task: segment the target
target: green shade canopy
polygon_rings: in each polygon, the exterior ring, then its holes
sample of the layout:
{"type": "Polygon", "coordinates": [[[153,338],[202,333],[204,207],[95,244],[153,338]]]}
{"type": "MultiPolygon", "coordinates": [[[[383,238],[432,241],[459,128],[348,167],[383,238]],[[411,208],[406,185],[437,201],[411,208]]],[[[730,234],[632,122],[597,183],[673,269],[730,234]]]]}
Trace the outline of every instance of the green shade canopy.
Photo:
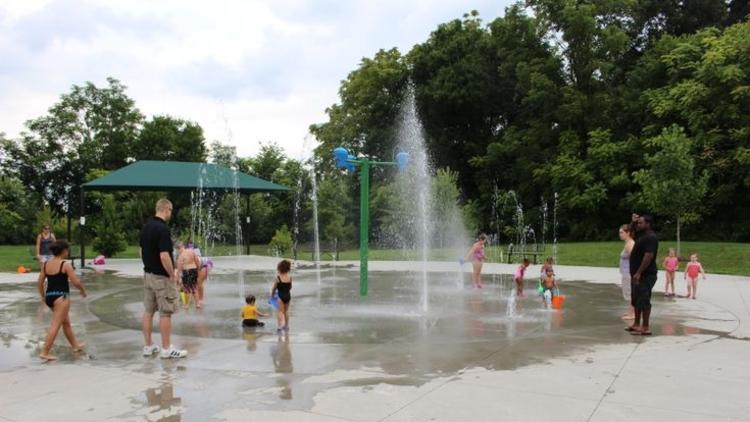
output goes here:
{"type": "Polygon", "coordinates": [[[288,191],[290,188],[214,164],[190,162],[155,161],[144,160],[133,163],[83,185],[84,190],[109,191],[121,190],[138,191],[172,191],[205,189],[212,190],[236,190],[243,193],[281,191],[288,191]]]}

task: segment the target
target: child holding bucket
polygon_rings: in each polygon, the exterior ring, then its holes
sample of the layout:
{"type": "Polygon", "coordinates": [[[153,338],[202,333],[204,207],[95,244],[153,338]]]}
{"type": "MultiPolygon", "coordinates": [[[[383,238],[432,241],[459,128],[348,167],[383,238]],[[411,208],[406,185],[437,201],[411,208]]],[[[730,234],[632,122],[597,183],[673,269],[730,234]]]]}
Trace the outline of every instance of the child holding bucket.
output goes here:
{"type": "Polygon", "coordinates": [[[526,269],[530,264],[529,258],[524,258],[522,262],[518,267],[516,271],[514,276],[514,280],[516,284],[516,292],[518,297],[523,297],[523,282],[525,274],[526,269]]]}
{"type": "Polygon", "coordinates": [[[548,308],[552,306],[554,296],[557,296],[557,287],[554,275],[554,272],[552,268],[548,268],[542,282],[543,293],[542,294],[544,305],[548,308]]]}
{"type": "Polygon", "coordinates": [[[287,260],[281,260],[277,266],[277,275],[271,290],[271,299],[278,295],[279,301],[279,310],[277,314],[278,320],[278,325],[277,332],[280,332],[284,330],[289,331],[289,317],[288,313],[291,299],[292,278],[290,274],[291,268],[291,262],[287,260]]]}

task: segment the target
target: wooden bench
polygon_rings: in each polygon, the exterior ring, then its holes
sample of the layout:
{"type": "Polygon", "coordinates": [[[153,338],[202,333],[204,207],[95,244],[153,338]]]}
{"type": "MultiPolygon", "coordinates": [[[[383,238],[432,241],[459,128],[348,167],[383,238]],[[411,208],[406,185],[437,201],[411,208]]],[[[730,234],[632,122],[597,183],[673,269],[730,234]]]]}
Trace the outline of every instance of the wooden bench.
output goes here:
{"type": "Polygon", "coordinates": [[[515,255],[515,257],[526,258],[531,257],[534,265],[537,265],[541,256],[543,262],[546,254],[546,249],[544,245],[537,244],[531,247],[520,248],[515,245],[510,245],[507,252],[506,259],[508,264],[512,263],[512,260],[515,255]]]}

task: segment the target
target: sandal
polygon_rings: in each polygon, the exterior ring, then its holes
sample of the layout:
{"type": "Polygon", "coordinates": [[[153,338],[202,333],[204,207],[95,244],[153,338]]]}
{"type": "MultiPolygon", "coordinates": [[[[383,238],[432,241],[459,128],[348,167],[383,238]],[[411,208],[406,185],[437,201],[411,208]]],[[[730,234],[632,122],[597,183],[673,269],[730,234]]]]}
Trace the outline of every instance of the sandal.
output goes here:
{"type": "Polygon", "coordinates": [[[632,326],[628,326],[623,329],[627,332],[634,333],[640,333],[640,329],[632,326]]]}
{"type": "Polygon", "coordinates": [[[631,335],[642,336],[651,336],[652,334],[652,332],[648,331],[634,331],[630,332],[631,335]]]}

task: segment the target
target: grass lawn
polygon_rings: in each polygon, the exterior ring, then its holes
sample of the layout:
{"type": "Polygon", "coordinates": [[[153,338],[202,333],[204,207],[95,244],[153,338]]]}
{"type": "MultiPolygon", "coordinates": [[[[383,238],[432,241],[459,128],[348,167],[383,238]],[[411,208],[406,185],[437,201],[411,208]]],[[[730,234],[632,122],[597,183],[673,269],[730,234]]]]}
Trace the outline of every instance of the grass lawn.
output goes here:
{"type": "MultiPolygon", "coordinates": [[[[706,273],[732,274],[750,276],[750,243],[706,242],[682,242],[682,255],[686,257],[689,253],[698,252],[706,273]]],[[[579,265],[605,267],[617,267],[622,246],[622,242],[577,242],[558,244],[558,263],[562,265],[579,265]]],[[[0,245],[0,272],[14,272],[20,264],[36,270],[37,266],[30,256],[31,246],[16,246],[0,245]]],[[[399,249],[386,249],[370,248],[370,260],[409,260],[418,258],[420,253],[413,251],[403,251],[399,249]]],[[[436,249],[431,251],[429,259],[437,260],[457,260],[461,257],[449,250],[436,249]]],[[[234,255],[236,249],[234,245],[218,245],[211,250],[212,256],[234,255]]],[[[340,252],[340,260],[359,260],[359,250],[353,249],[340,252]]],[[[660,245],[658,264],[661,268],[661,263],[669,247],[675,247],[675,242],[663,241],[660,245]]],[[[138,258],[138,250],[137,246],[129,246],[127,250],[117,255],[116,258],[138,258]]],[[[269,253],[267,245],[251,245],[251,254],[265,255],[269,253]]],[[[494,246],[487,249],[487,255],[490,261],[499,261],[500,253],[494,246]]],[[[332,259],[331,254],[324,251],[321,255],[321,260],[328,261],[332,259]]],[[[311,259],[311,252],[305,251],[299,254],[301,259],[311,259]]],[[[552,247],[547,245],[550,256],[552,247]]]]}

